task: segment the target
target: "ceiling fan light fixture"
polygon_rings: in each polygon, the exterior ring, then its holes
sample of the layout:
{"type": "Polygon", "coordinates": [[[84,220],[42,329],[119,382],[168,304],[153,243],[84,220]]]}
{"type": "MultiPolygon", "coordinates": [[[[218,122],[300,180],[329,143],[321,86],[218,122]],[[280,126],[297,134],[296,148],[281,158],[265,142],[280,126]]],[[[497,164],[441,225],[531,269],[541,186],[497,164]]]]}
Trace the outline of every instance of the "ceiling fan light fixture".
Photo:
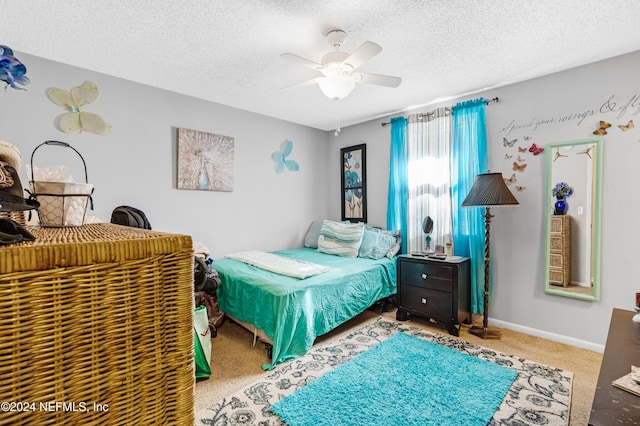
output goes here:
{"type": "Polygon", "coordinates": [[[291,86],[285,87],[286,90],[293,88],[303,87],[318,83],[321,90],[328,98],[337,101],[343,99],[351,93],[357,83],[363,83],[391,87],[396,87],[401,83],[401,78],[391,76],[354,72],[363,64],[381,52],[382,47],[370,41],[365,42],[350,54],[339,50],[347,35],[345,31],[339,29],[335,29],[326,34],[326,39],[336,49],[324,55],[319,63],[291,53],[282,53],[281,57],[312,69],[322,74],[322,76],[291,86]]]}
{"type": "Polygon", "coordinates": [[[318,82],[321,91],[329,98],[335,101],[341,100],[350,94],[356,85],[354,79],[349,76],[345,76],[338,74],[329,73],[324,78],[320,78],[318,82]]]}

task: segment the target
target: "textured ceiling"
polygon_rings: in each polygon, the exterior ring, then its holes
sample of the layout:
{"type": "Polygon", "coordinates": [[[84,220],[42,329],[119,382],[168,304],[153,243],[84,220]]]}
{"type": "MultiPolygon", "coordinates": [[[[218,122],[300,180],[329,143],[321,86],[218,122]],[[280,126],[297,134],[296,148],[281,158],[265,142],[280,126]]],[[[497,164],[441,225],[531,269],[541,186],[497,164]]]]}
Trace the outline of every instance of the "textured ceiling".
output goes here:
{"type": "Polygon", "coordinates": [[[528,79],[640,49],[640,0],[427,0],[417,1],[348,0],[296,1],[276,0],[252,1],[175,0],[0,0],[3,9],[0,42],[18,51],[317,128],[331,131],[338,121],[342,127],[452,97],[528,79]],[[316,77],[315,71],[282,59],[279,54],[289,52],[316,61],[332,49],[323,35],[339,27],[349,35],[341,49],[350,53],[367,40],[382,45],[383,51],[361,67],[359,71],[403,77],[398,89],[359,84],[348,97],[337,103],[326,98],[315,85],[284,92],[280,88],[316,77]]]}

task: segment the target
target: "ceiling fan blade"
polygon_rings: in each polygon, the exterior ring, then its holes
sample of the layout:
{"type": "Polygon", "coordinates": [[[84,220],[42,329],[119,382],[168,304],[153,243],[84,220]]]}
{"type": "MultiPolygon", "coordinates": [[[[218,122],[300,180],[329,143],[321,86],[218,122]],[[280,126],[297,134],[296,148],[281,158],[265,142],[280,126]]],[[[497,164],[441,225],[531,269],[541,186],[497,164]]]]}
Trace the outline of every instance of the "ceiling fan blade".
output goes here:
{"type": "Polygon", "coordinates": [[[353,67],[353,69],[357,69],[359,67],[365,62],[372,58],[381,52],[382,48],[378,44],[368,41],[363,43],[359,48],[346,58],[343,62],[353,67]]]}
{"type": "Polygon", "coordinates": [[[292,90],[318,83],[321,78],[324,78],[322,77],[318,77],[301,83],[299,83],[281,88],[281,90],[286,91],[292,90]]]}
{"type": "Polygon", "coordinates": [[[298,63],[302,65],[318,71],[320,71],[325,68],[320,64],[299,56],[291,53],[284,53],[279,56],[285,59],[298,63]]]}
{"type": "Polygon", "coordinates": [[[361,76],[358,82],[363,83],[383,86],[390,87],[394,88],[399,86],[402,81],[402,78],[393,76],[383,75],[364,73],[356,73],[361,76]]]}

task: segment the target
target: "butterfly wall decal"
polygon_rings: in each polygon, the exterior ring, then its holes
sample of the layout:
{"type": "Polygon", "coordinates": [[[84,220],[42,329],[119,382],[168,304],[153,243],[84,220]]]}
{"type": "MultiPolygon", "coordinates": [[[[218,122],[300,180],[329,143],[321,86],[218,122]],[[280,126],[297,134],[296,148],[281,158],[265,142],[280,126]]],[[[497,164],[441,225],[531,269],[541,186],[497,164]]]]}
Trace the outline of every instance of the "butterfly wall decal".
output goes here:
{"type": "Polygon", "coordinates": [[[593,130],[593,134],[598,135],[606,135],[607,133],[606,129],[612,126],[611,125],[611,124],[605,121],[600,120],[599,123],[599,128],[594,131],[593,130]]]}
{"type": "Polygon", "coordinates": [[[299,164],[294,160],[285,158],[290,155],[293,149],[293,142],[289,140],[285,140],[280,146],[279,150],[272,153],[272,158],[275,163],[275,169],[276,173],[283,173],[285,169],[296,173],[299,169],[299,164]]]}
{"type": "Polygon", "coordinates": [[[523,186],[516,186],[516,190],[519,192],[521,192],[525,190],[527,188],[523,186]]]}
{"type": "Polygon", "coordinates": [[[506,147],[513,147],[515,143],[517,140],[517,138],[512,140],[511,141],[506,138],[503,137],[503,146],[506,147]]]}
{"type": "Polygon", "coordinates": [[[521,163],[525,163],[526,161],[526,159],[525,158],[521,158],[520,155],[518,155],[516,161],[521,164],[521,163]]]}
{"type": "Polygon", "coordinates": [[[513,156],[514,155],[505,154],[505,160],[511,160],[513,156]]]}
{"type": "Polygon", "coordinates": [[[107,135],[111,130],[111,125],[98,115],[82,110],[82,108],[96,101],[99,95],[99,90],[95,83],[90,81],[86,81],[79,86],[74,87],[69,91],[59,88],[52,88],[48,89],[47,94],[51,101],[68,111],[60,116],[58,120],[58,125],[61,131],[68,133],[80,133],[84,131],[96,134],[107,135]]]}
{"type": "Polygon", "coordinates": [[[624,132],[625,132],[633,128],[634,128],[634,124],[633,120],[629,120],[627,124],[625,125],[618,125],[619,128],[624,132]]]}
{"type": "Polygon", "coordinates": [[[535,157],[544,151],[544,148],[536,146],[536,145],[534,142],[529,149],[529,152],[532,152],[535,157]]]}
{"type": "Polygon", "coordinates": [[[528,164],[518,164],[517,162],[513,162],[513,165],[512,170],[522,172],[526,169],[527,165],[528,164]]]}
{"type": "Polygon", "coordinates": [[[515,173],[514,172],[510,178],[503,178],[504,181],[507,186],[509,186],[512,184],[517,182],[517,181],[515,173]]]}
{"type": "Polygon", "coordinates": [[[527,147],[518,147],[518,151],[519,153],[523,153],[527,152],[527,147]]]}

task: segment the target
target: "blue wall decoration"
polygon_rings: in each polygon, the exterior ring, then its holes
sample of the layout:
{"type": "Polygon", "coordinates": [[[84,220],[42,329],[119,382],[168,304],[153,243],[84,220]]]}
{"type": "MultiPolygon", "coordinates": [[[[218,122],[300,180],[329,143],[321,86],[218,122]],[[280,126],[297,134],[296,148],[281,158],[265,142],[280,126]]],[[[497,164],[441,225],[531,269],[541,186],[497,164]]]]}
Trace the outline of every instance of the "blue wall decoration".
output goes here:
{"type": "Polygon", "coordinates": [[[283,173],[286,169],[290,171],[295,172],[299,171],[299,164],[294,160],[285,158],[290,155],[293,149],[293,142],[289,140],[285,140],[280,146],[279,150],[272,153],[271,157],[275,163],[275,169],[276,173],[283,173]]]}

